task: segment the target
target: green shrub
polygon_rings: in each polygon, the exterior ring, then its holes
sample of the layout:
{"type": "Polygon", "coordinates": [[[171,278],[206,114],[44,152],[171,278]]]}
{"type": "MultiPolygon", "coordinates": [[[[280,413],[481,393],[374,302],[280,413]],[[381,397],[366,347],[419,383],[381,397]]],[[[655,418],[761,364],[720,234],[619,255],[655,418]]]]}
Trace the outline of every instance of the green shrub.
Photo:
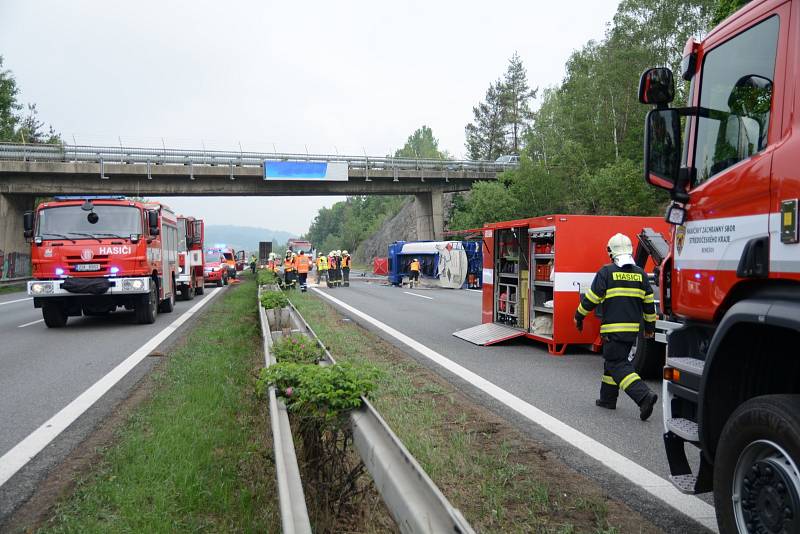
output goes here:
{"type": "Polygon", "coordinates": [[[261,305],[266,309],[286,308],[289,304],[288,298],[281,292],[277,291],[268,291],[261,294],[261,305]]]}
{"type": "Polygon", "coordinates": [[[361,396],[366,395],[375,389],[379,373],[377,369],[371,366],[360,365],[356,366],[346,362],[329,366],[323,366],[290,362],[281,362],[261,370],[257,388],[262,392],[270,385],[274,385],[279,396],[283,398],[289,410],[302,417],[331,422],[338,419],[348,411],[361,406],[361,396]]]}
{"type": "Polygon", "coordinates": [[[262,269],[257,272],[257,281],[259,285],[269,285],[274,284],[278,282],[278,278],[277,274],[273,271],[268,269],[262,269]]]}
{"type": "Polygon", "coordinates": [[[272,346],[271,350],[278,362],[288,362],[314,364],[318,363],[324,356],[324,350],[306,335],[298,334],[299,335],[289,336],[283,338],[272,346]]]}

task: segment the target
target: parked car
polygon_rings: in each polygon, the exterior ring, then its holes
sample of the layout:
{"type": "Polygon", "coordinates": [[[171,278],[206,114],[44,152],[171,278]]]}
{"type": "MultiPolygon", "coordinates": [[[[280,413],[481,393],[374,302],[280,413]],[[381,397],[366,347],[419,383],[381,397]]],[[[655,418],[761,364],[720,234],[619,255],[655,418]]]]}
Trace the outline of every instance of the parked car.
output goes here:
{"type": "Polygon", "coordinates": [[[219,287],[227,285],[229,276],[229,268],[225,256],[219,254],[213,255],[207,254],[204,269],[204,281],[206,284],[210,283],[214,283],[219,287]]]}
{"type": "Polygon", "coordinates": [[[500,155],[495,161],[495,163],[512,166],[515,166],[519,164],[520,159],[518,155],[500,155]]]}

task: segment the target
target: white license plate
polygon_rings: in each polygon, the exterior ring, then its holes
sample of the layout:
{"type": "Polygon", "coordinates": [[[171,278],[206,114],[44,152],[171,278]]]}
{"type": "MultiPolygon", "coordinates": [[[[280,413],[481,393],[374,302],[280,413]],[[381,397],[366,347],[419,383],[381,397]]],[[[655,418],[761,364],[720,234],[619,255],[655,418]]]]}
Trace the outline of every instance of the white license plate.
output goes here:
{"type": "Polygon", "coordinates": [[[93,263],[91,264],[79,264],[75,266],[75,270],[78,271],[97,271],[101,270],[101,265],[99,264],[93,263]]]}

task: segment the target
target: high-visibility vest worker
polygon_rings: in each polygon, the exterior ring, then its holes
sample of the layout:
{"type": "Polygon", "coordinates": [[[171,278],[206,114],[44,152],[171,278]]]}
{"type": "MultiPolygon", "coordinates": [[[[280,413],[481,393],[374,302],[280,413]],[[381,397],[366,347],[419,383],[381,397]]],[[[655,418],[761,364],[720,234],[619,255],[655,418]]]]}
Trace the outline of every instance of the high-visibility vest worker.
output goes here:
{"type": "Polygon", "coordinates": [[[316,266],[318,271],[328,270],[328,264],[327,257],[321,254],[320,254],[318,258],[317,257],[316,266]]]}
{"type": "Polygon", "coordinates": [[[344,255],[341,260],[342,268],[345,269],[345,268],[349,269],[351,264],[351,257],[348,255],[344,255]]]}
{"type": "Polygon", "coordinates": [[[414,259],[411,263],[409,268],[411,272],[419,272],[420,270],[420,263],[418,260],[414,259]]]}
{"type": "Polygon", "coordinates": [[[646,272],[634,263],[632,242],[625,234],[617,233],[608,241],[607,250],[613,262],[602,267],[595,276],[590,289],[582,297],[578,308],[575,313],[575,324],[578,330],[582,331],[584,317],[602,303],[603,309],[600,333],[603,341],[604,373],[601,382],[600,398],[595,402],[598,407],[615,409],[620,387],[640,406],[640,418],[645,421],[652,413],[657,397],[641,379],[628,359],[631,349],[639,334],[640,323],[644,323],[645,337],[653,337],[656,318],[653,292],[646,272]]]}
{"type": "Polygon", "coordinates": [[[299,274],[309,273],[310,264],[309,257],[302,252],[296,257],[296,267],[299,274]]]}
{"type": "Polygon", "coordinates": [[[294,269],[294,262],[291,256],[287,256],[284,261],[284,271],[287,272],[292,272],[294,269]]]}

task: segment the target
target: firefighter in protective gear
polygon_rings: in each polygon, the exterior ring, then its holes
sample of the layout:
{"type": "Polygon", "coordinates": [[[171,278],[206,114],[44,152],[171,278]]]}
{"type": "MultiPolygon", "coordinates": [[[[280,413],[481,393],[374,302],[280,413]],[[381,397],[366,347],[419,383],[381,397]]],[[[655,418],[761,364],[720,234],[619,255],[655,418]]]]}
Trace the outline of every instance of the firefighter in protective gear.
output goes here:
{"type": "Polygon", "coordinates": [[[335,253],[335,251],[331,251],[328,257],[328,287],[336,287],[337,263],[337,259],[335,253]]]}
{"type": "Polygon", "coordinates": [[[283,265],[284,267],[284,285],[290,288],[294,285],[294,262],[291,251],[290,253],[288,250],[285,256],[283,265]]]}
{"type": "Polygon", "coordinates": [[[347,250],[343,250],[341,259],[342,277],[344,287],[349,287],[350,274],[351,264],[351,258],[347,250]]]}
{"type": "Polygon", "coordinates": [[[409,266],[410,276],[410,287],[413,288],[416,284],[418,287],[419,283],[420,267],[420,263],[418,259],[414,258],[409,266]]]}
{"type": "Polygon", "coordinates": [[[323,279],[327,280],[328,268],[328,264],[327,257],[323,253],[319,253],[316,262],[316,282],[318,286],[323,279]]]}
{"type": "Polygon", "coordinates": [[[602,303],[602,320],[600,332],[603,341],[604,373],[601,383],[600,398],[596,402],[597,406],[609,409],[615,409],[620,388],[636,402],[640,409],[640,418],[645,421],[652,413],[657,397],[641,379],[627,358],[639,334],[640,324],[644,322],[644,337],[653,338],[656,318],[653,293],[646,273],[634,263],[631,239],[619,232],[610,238],[606,248],[613,263],[605,265],[596,273],[590,290],[583,295],[575,316],[575,323],[578,330],[582,330],[584,317],[602,303]]]}
{"type": "Polygon", "coordinates": [[[251,254],[250,259],[250,266],[252,274],[255,274],[257,265],[257,259],[255,255],[256,254],[251,254]]]}

